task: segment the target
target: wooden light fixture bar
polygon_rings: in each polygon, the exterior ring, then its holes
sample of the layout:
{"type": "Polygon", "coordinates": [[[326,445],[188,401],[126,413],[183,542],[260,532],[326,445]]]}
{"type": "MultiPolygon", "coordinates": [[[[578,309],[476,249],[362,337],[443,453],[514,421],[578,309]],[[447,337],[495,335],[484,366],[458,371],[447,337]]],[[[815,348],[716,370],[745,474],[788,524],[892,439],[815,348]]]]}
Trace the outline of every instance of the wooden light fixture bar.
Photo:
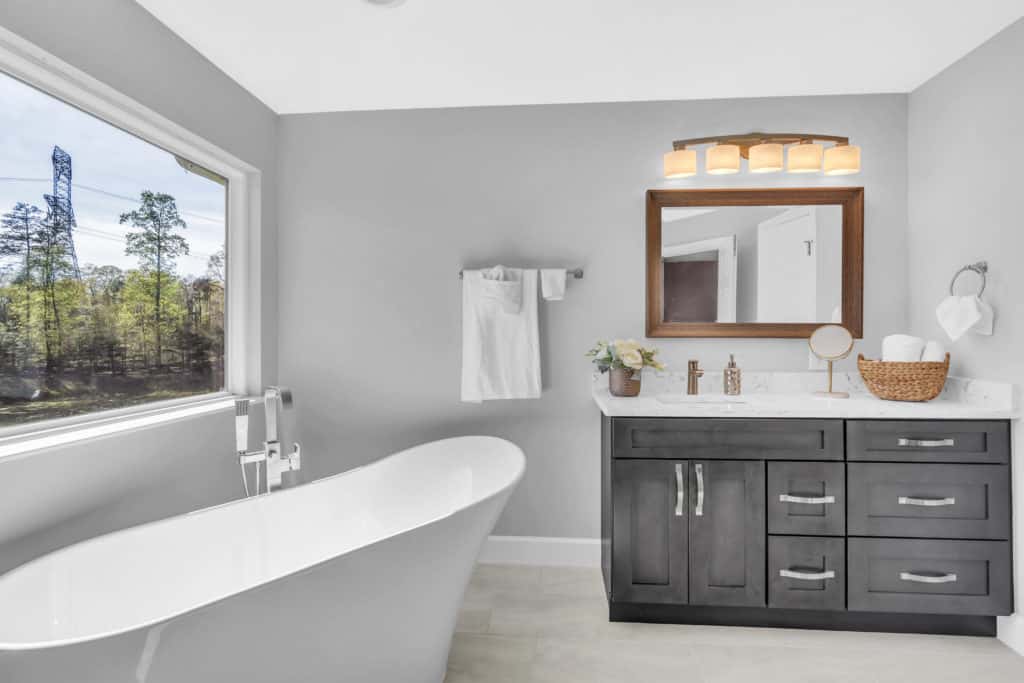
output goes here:
{"type": "Polygon", "coordinates": [[[690,146],[709,144],[730,144],[738,146],[743,157],[748,159],[750,147],[764,143],[793,144],[817,141],[832,142],[839,146],[849,144],[849,137],[818,134],[802,133],[770,133],[755,132],[747,134],[735,134],[678,140],[673,142],[673,149],[677,151],[686,149],[690,146]]]}

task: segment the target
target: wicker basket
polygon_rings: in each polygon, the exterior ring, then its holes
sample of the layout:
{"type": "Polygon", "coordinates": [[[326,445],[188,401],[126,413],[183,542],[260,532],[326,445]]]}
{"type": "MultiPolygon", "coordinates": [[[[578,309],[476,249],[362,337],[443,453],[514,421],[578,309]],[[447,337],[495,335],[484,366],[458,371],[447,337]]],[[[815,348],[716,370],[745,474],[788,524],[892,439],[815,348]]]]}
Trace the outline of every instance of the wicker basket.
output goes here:
{"type": "Polygon", "coordinates": [[[928,401],[937,397],[943,389],[949,368],[950,356],[947,352],[944,362],[888,362],[865,359],[863,355],[858,355],[858,368],[867,388],[880,399],[902,401],[928,401]]]}

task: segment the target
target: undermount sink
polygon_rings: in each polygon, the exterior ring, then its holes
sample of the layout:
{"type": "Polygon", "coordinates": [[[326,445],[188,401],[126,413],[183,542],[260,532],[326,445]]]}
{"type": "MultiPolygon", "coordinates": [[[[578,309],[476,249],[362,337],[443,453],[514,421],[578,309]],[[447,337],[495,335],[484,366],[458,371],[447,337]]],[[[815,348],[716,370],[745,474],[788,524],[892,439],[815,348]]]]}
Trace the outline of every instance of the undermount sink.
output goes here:
{"type": "Polygon", "coordinates": [[[748,400],[739,396],[734,396],[710,394],[708,395],[660,395],[655,398],[658,402],[666,404],[685,404],[708,405],[746,404],[748,400]]]}

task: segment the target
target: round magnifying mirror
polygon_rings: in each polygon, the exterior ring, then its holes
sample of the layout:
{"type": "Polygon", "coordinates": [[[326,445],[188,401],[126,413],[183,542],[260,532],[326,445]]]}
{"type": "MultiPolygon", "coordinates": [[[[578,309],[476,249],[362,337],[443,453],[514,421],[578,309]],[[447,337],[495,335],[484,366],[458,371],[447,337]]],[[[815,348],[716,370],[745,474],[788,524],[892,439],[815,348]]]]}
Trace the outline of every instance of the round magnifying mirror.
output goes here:
{"type": "Polygon", "coordinates": [[[812,353],[819,358],[826,361],[828,365],[828,386],[827,391],[815,392],[815,395],[828,398],[849,398],[849,393],[833,391],[833,362],[847,357],[853,349],[854,339],[850,331],[841,325],[835,324],[827,324],[816,329],[811,335],[808,341],[812,353]]]}

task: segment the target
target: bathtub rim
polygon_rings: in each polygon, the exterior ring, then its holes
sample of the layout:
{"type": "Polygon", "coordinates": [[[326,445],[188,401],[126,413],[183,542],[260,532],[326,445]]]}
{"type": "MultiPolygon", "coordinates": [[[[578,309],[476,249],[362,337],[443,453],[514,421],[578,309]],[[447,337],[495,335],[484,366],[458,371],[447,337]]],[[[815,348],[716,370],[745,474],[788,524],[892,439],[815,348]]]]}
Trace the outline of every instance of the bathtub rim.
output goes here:
{"type": "Polygon", "coordinates": [[[10,574],[42,562],[54,555],[77,547],[100,542],[107,538],[160,525],[169,524],[181,518],[208,513],[222,508],[242,504],[271,495],[278,497],[292,495],[307,488],[327,483],[395,458],[421,447],[459,441],[482,439],[513,447],[512,454],[518,456],[513,478],[490,494],[474,500],[469,504],[444,514],[433,516],[390,535],[378,538],[369,543],[273,578],[199,604],[124,628],[77,637],[55,640],[19,643],[0,642],[0,658],[6,652],[38,651],[73,646],[120,636],[139,630],[151,628],[230,599],[262,588],[278,581],[314,570],[344,555],[372,547],[397,536],[407,534],[478,507],[500,496],[508,494],[519,484],[525,473],[525,453],[516,443],[500,437],[481,435],[465,435],[421,443],[348,470],[287,489],[246,497],[120,529],[76,542],[47,553],[0,575],[0,581],[10,574]]]}

